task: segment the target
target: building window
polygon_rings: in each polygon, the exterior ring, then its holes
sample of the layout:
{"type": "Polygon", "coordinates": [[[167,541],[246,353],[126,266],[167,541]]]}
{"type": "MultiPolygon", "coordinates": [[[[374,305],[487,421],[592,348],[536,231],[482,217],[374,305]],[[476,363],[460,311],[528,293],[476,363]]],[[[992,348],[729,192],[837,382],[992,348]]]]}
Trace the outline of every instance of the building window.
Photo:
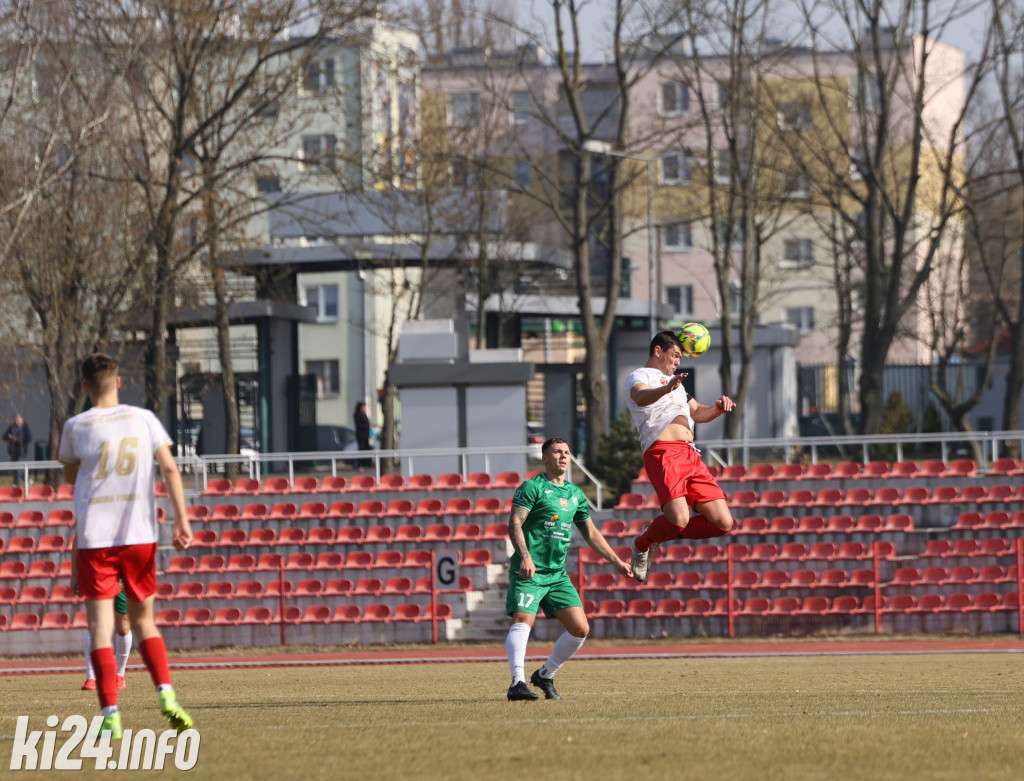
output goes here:
{"type": "Polygon", "coordinates": [[[317,375],[318,399],[322,400],[325,396],[340,394],[339,360],[305,360],[305,373],[317,375]]]}
{"type": "Polygon", "coordinates": [[[525,190],[529,188],[531,179],[531,166],[529,161],[520,159],[515,161],[514,166],[513,178],[518,187],[525,190]]]}
{"type": "Polygon", "coordinates": [[[661,183],[667,185],[689,184],[691,180],[692,157],[688,150],[668,153],[660,157],[661,173],[661,183]]]}
{"type": "Polygon", "coordinates": [[[861,181],[866,177],[869,171],[867,151],[864,145],[857,145],[849,148],[848,152],[850,159],[850,176],[853,181],[861,181]]]}
{"type": "Polygon", "coordinates": [[[796,326],[800,334],[807,334],[813,332],[815,327],[814,318],[814,309],[811,307],[786,308],[786,322],[790,323],[796,326]]]}
{"type": "Polygon", "coordinates": [[[780,104],[777,114],[777,120],[779,128],[783,130],[803,130],[811,127],[811,110],[808,104],[800,102],[785,102],[780,104]]]}
{"type": "Polygon", "coordinates": [[[277,174],[270,172],[256,174],[255,181],[256,191],[258,195],[265,195],[281,191],[280,179],[277,174]]]}
{"type": "Polygon", "coordinates": [[[692,235],[692,224],[688,221],[681,221],[672,223],[665,224],[662,229],[662,235],[663,247],[667,250],[684,250],[693,248],[692,235]]]}
{"type": "Polygon", "coordinates": [[[477,186],[478,182],[475,170],[469,161],[461,159],[452,159],[449,165],[450,185],[456,189],[469,189],[477,186]]]}
{"type": "Polygon", "coordinates": [[[514,91],[511,96],[511,113],[512,123],[516,125],[521,125],[525,124],[529,121],[532,105],[530,93],[526,91],[514,91]]]}
{"type": "Polygon", "coordinates": [[[305,93],[311,95],[320,94],[334,90],[334,59],[326,59],[310,61],[304,68],[302,86],[305,93]]]}
{"type": "Polygon", "coordinates": [[[315,307],[317,311],[317,322],[336,322],[339,317],[339,300],[338,285],[334,284],[324,284],[326,285],[304,286],[305,305],[315,307]]]}
{"type": "Polygon", "coordinates": [[[782,267],[787,268],[800,268],[812,266],[814,263],[814,246],[811,239],[807,239],[793,238],[784,240],[783,245],[783,258],[782,267]]]}
{"type": "Polygon", "coordinates": [[[448,100],[448,127],[474,127],[480,119],[480,97],[478,92],[462,92],[449,95],[448,100]]]}
{"type": "Polygon", "coordinates": [[[694,290],[692,285],[684,285],[680,286],[666,286],[667,302],[673,309],[678,316],[682,318],[688,318],[693,317],[694,311],[694,290]]]}
{"type": "Polygon", "coordinates": [[[729,82],[720,80],[717,84],[717,101],[719,110],[722,114],[728,111],[731,100],[732,88],[729,82]]]}
{"type": "Polygon", "coordinates": [[[689,89],[687,85],[679,82],[662,82],[660,92],[662,114],[666,116],[677,116],[689,113],[690,109],[689,89]]]}
{"type": "Polygon", "coordinates": [[[307,169],[313,169],[321,166],[333,168],[336,154],[336,136],[329,134],[325,135],[302,136],[302,166],[307,169]]]}
{"type": "Polygon", "coordinates": [[[261,102],[257,107],[255,114],[255,119],[261,122],[272,123],[277,120],[279,113],[279,101],[270,99],[261,102]]]}
{"type": "Polygon", "coordinates": [[[742,221],[738,219],[731,221],[724,218],[719,218],[716,222],[716,229],[719,244],[723,246],[730,245],[734,250],[742,247],[744,236],[744,231],[742,221]]]}
{"type": "Polygon", "coordinates": [[[715,161],[714,165],[715,181],[719,184],[729,184],[732,179],[732,157],[730,148],[720,148],[715,150],[715,161]]]}
{"type": "Polygon", "coordinates": [[[785,171],[781,173],[780,188],[784,197],[788,199],[806,199],[811,197],[811,183],[809,177],[800,171],[785,171]]]}

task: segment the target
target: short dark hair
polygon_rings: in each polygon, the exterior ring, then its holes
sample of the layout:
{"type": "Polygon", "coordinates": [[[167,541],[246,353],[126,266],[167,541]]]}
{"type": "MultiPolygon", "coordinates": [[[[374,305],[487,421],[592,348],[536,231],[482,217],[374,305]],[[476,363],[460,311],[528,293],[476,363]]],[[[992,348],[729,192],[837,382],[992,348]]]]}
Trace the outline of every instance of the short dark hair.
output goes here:
{"type": "Polygon", "coordinates": [[[118,374],[119,363],[115,358],[103,353],[94,353],[87,357],[81,364],[81,373],[82,381],[95,391],[101,391],[108,382],[112,380],[118,374]]]}
{"type": "Polygon", "coordinates": [[[543,444],[541,449],[542,455],[547,455],[553,445],[558,444],[564,444],[568,446],[570,444],[565,439],[557,437],[553,437],[546,440],[543,444]]]}
{"type": "Polygon", "coordinates": [[[676,333],[670,330],[664,330],[656,334],[650,343],[649,351],[649,355],[653,356],[656,347],[661,347],[664,352],[674,346],[681,348],[681,344],[676,333]]]}

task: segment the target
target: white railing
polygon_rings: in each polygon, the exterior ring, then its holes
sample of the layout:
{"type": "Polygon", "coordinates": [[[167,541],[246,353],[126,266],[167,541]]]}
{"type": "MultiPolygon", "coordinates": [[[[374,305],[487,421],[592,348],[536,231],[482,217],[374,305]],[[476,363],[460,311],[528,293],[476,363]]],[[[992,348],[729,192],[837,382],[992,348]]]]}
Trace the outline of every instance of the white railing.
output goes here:
{"type": "MultiPolygon", "coordinates": [[[[1024,454],[1024,430],[996,432],[945,432],[928,434],[864,435],[733,440],[698,440],[697,444],[707,462],[715,465],[748,464],[754,461],[788,461],[797,453],[806,454],[812,463],[827,455],[865,463],[871,459],[870,446],[886,445],[894,448],[895,460],[903,460],[908,451],[916,446],[938,446],[938,457],[947,462],[955,457],[980,458],[979,469],[986,470],[994,460],[1007,452],[1010,443],[1016,444],[1017,452],[1024,454]]],[[[461,466],[458,470],[465,479],[470,472],[470,460],[482,464],[482,470],[491,473],[491,457],[520,454],[527,458],[535,449],[529,446],[341,451],[286,452],[246,455],[216,455],[181,457],[177,461],[194,493],[202,494],[210,477],[223,472],[226,465],[235,464],[240,474],[257,479],[266,474],[286,476],[292,482],[296,475],[327,471],[336,477],[340,470],[350,472],[355,461],[372,462],[371,472],[377,480],[385,473],[388,462],[402,462],[410,474],[417,474],[417,464],[449,456],[461,466]]],[[[61,462],[52,461],[0,463],[0,477],[17,471],[24,486],[32,474],[62,470],[61,462]]],[[[603,510],[603,485],[574,455],[568,476],[571,481],[576,469],[595,490],[594,509],[603,510]]],[[[51,481],[58,482],[63,478],[58,474],[51,481]]]]}

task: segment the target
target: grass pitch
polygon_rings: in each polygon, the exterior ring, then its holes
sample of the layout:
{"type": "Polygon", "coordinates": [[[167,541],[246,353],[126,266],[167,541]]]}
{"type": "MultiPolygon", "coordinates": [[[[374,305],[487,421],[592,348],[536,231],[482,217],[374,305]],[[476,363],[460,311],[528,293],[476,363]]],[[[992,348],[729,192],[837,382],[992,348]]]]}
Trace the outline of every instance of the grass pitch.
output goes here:
{"type": "MultiPolygon", "coordinates": [[[[971,654],[570,661],[555,679],[565,701],[506,702],[507,668],[504,662],[176,672],[175,681],[181,702],[194,716],[202,736],[198,765],[186,775],[194,779],[359,779],[365,781],[465,779],[788,779],[1018,779],[1024,776],[1024,664],[1020,654],[971,654]]],[[[30,715],[32,728],[40,730],[47,715],[95,714],[95,693],[79,691],[81,674],[0,678],[0,779],[33,775],[8,770],[17,715],[30,715]]],[[[164,729],[145,673],[129,672],[129,689],[120,695],[126,729],[164,729]]],[[[85,770],[68,776],[111,776],[85,770]]],[[[170,767],[162,776],[184,775],[170,767]]],[[[527,675],[540,664],[531,660],[527,675]]]]}

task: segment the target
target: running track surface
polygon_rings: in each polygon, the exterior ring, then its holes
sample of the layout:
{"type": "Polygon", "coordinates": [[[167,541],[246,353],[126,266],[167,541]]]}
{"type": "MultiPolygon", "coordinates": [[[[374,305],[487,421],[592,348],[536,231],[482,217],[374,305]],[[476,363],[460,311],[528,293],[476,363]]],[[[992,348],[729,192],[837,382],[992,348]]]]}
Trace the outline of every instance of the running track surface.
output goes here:
{"type": "MultiPolygon", "coordinates": [[[[582,649],[575,660],[707,658],[754,657],[998,653],[1024,653],[1024,637],[998,636],[966,639],[947,639],[807,641],[798,639],[768,642],[657,644],[631,644],[627,645],[593,644],[582,649]]],[[[171,658],[171,668],[177,670],[433,663],[493,662],[506,660],[505,647],[443,645],[430,648],[402,649],[386,648],[310,653],[268,653],[190,655],[171,658]]],[[[82,665],[78,659],[0,659],[0,676],[81,672],[82,665]]],[[[535,648],[530,660],[547,658],[535,648]]],[[[130,670],[142,670],[141,665],[131,665],[130,670]]]]}

